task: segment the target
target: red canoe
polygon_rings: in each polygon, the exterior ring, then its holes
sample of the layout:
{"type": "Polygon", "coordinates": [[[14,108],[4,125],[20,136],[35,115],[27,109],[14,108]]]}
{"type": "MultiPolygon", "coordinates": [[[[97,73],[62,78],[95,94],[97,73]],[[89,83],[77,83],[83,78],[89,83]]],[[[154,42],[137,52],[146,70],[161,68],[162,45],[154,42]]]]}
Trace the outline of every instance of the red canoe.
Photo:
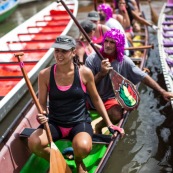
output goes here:
{"type": "MultiPolygon", "coordinates": [[[[61,4],[54,2],[44,9],[22,24],[4,36],[0,40],[0,100],[0,122],[7,114],[21,98],[27,90],[24,80],[22,80],[22,74],[18,63],[16,58],[14,57],[14,53],[19,52],[25,52],[22,60],[25,64],[26,70],[27,71],[31,81],[34,82],[37,78],[38,73],[41,69],[46,67],[51,61],[53,57],[53,48],[49,49],[55,40],[58,35],[63,35],[67,34],[73,23],[70,17],[61,4]]],[[[65,2],[76,17],[77,14],[78,6],[78,1],[74,0],[75,1],[65,1],[65,2]]]]}

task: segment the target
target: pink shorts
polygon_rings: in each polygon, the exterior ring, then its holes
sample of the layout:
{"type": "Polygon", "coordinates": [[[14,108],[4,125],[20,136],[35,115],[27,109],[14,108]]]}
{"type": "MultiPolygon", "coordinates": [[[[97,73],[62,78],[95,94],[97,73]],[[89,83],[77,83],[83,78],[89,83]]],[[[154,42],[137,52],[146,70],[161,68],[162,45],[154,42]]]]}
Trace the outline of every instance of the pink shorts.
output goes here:
{"type": "Polygon", "coordinates": [[[114,98],[110,99],[108,99],[108,100],[104,102],[104,105],[107,111],[108,110],[113,106],[118,105],[120,105],[116,99],[114,98]]]}

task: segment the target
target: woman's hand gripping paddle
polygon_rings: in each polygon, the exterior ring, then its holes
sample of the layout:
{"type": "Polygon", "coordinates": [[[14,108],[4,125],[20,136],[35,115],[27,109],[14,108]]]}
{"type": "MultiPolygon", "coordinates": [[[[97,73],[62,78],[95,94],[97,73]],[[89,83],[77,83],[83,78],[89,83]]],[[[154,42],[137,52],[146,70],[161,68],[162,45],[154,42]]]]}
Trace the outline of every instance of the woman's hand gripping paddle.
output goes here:
{"type": "MultiPolygon", "coordinates": [[[[139,94],[134,85],[134,84],[125,78],[117,72],[114,70],[110,70],[109,75],[112,82],[113,89],[117,99],[121,105],[125,110],[131,110],[135,109],[139,105],[140,99],[139,94]]],[[[64,7],[75,23],[87,40],[98,55],[101,60],[103,60],[104,59],[100,52],[99,52],[90,39],[87,34],[84,30],[80,25],[67,6],[63,0],[59,0],[56,2],[61,2],[61,3],[64,7]]]]}
{"type": "MultiPolygon", "coordinates": [[[[50,146],[50,173],[71,173],[71,171],[66,162],[60,151],[58,149],[54,142],[53,142],[51,134],[48,123],[46,122],[44,125],[44,127],[46,131],[50,146]]],[[[33,100],[37,108],[39,113],[43,113],[42,107],[41,106],[37,98],[30,81],[24,67],[24,63],[21,61],[20,57],[24,55],[23,51],[18,53],[17,53],[13,56],[17,57],[18,61],[19,62],[22,73],[27,85],[31,95],[32,95],[33,100]]]]}

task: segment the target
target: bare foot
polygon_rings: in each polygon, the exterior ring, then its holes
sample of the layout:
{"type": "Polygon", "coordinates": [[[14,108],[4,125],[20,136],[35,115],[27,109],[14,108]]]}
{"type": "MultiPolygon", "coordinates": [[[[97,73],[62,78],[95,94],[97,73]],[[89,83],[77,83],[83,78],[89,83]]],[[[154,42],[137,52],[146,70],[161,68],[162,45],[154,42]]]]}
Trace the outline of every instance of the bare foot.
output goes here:
{"type": "Polygon", "coordinates": [[[80,162],[76,162],[77,169],[77,173],[88,173],[88,172],[83,162],[82,161],[80,162]]]}

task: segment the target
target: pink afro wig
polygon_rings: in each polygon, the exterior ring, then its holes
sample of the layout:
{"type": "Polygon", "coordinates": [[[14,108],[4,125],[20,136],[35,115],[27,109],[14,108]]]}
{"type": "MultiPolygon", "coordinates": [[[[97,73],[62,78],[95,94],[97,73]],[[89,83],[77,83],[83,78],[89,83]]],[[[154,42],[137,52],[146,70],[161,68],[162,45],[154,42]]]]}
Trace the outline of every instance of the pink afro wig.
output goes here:
{"type": "Polygon", "coordinates": [[[102,43],[102,47],[100,51],[103,52],[103,44],[106,38],[110,38],[114,40],[116,45],[117,57],[117,59],[120,63],[123,59],[124,53],[125,39],[124,35],[120,30],[113,28],[111,30],[107,31],[104,35],[103,41],[102,43]]]}
{"type": "Polygon", "coordinates": [[[106,21],[110,18],[112,18],[113,14],[112,8],[108,5],[104,4],[100,4],[97,8],[98,11],[102,10],[106,15],[106,21]]]}

